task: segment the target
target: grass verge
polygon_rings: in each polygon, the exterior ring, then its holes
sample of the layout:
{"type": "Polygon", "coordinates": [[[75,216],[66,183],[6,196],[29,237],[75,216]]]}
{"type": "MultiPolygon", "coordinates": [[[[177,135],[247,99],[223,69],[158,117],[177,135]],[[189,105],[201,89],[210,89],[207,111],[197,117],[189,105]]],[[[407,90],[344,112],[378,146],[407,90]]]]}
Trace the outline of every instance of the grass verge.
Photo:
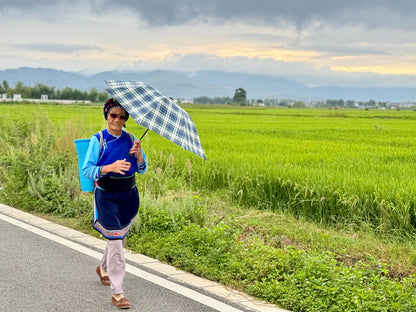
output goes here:
{"type": "MultiPolygon", "coordinates": [[[[413,274],[416,252],[413,238],[397,240],[376,236],[370,229],[363,228],[359,232],[355,227],[330,228],[288,215],[259,210],[255,207],[238,206],[233,199],[233,194],[228,191],[191,190],[189,181],[179,175],[168,165],[173,161],[160,155],[166,163],[163,170],[149,170],[144,183],[140,183],[141,206],[137,221],[131,231],[128,247],[134,251],[153,257],[187,271],[230,286],[293,311],[414,311],[416,306],[415,278],[413,274]]],[[[0,120],[3,126],[0,133],[0,184],[3,188],[0,192],[0,202],[53,219],[91,234],[91,194],[83,194],[79,190],[75,155],[68,150],[68,140],[57,138],[55,129],[45,115],[38,115],[32,121],[11,123],[0,120]]],[[[65,133],[72,133],[70,125],[65,133]]]]}

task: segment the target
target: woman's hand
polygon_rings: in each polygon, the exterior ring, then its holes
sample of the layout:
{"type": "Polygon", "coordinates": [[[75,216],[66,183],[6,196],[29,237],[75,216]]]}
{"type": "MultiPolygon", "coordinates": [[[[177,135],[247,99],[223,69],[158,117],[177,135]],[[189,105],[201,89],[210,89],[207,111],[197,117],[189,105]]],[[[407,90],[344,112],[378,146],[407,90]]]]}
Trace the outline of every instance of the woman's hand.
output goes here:
{"type": "Polygon", "coordinates": [[[138,163],[142,163],[144,160],[142,153],[141,142],[140,140],[136,140],[135,142],[134,140],[133,146],[130,150],[129,153],[135,155],[138,161],[138,163]]]}
{"type": "Polygon", "coordinates": [[[110,172],[118,173],[123,175],[130,169],[131,165],[131,163],[126,161],[126,159],[122,159],[124,160],[118,160],[113,163],[109,165],[106,165],[101,168],[101,174],[103,175],[110,172]]]}

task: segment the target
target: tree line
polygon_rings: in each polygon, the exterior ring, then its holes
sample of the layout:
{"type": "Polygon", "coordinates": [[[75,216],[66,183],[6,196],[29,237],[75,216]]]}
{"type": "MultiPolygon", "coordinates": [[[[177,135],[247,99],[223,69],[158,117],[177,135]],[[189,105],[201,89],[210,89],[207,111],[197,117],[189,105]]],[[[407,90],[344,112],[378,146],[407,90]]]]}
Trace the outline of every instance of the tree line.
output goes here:
{"type": "MultiPolygon", "coordinates": [[[[194,103],[203,104],[225,104],[245,106],[255,106],[259,105],[270,106],[291,107],[295,108],[310,107],[348,108],[360,107],[369,108],[388,108],[389,103],[385,102],[378,102],[371,100],[366,102],[350,100],[345,101],[341,99],[335,100],[331,99],[309,103],[300,100],[280,99],[269,99],[247,100],[247,92],[242,88],[237,88],[233,97],[209,97],[205,96],[195,97],[193,100],[194,103]]],[[[7,98],[12,98],[13,94],[21,94],[23,99],[40,99],[42,95],[47,95],[49,99],[99,102],[103,102],[108,99],[108,95],[106,91],[98,92],[94,87],[88,91],[84,91],[67,87],[59,89],[53,86],[49,86],[39,83],[36,84],[32,87],[24,85],[21,81],[17,82],[14,87],[10,87],[9,83],[5,79],[0,86],[0,94],[7,94],[7,98]]]]}
{"type": "Polygon", "coordinates": [[[242,88],[239,88],[235,90],[234,98],[226,97],[212,97],[212,98],[205,96],[194,98],[194,103],[205,104],[231,104],[243,106],[271,106],[278,107],[301,108],[309,107],[324,108],[389,108],[389,102],[376,102],[375,100],[363,101],[356,101],[351,99],[347,100],[339,99],[336,100],[330,99],[319,101],[306,102],[301,100],[285,99],[254,99],[248,100],[246,91],[242,88]]]}
{"type": "Polygon", "coordinates": [[[195,97],[193,100],[194,103],[205,104],[235,104],[239,105],[244,106],[247,104],[246,92],[243,88],[239,88],[235,90],[235,92],[233,98],[229,97],[209,97],[205,96],[195,97]]]}
{"type": "Polygon", "coordinates": [[[21,94],[23,99],[40,99],[42,95],[47,95],[49,99],[66,100],[75,100],[77,101],[88,100],[92,102],[101,102],[105,101],[109,97],[106,91],[99,92],[94,88],[88,91],[84,91],[67,87],[62,89],[58,89],[53,86],[49,86],[39,83],[38,83],[33,86],[26,86],[20,81],[16,83],[14,87],[10,87],[9,83],[4,79],[1,85],[0,83],[0,94],[7,94],[7,98],[12,98],[13,94],[21,94]]]}

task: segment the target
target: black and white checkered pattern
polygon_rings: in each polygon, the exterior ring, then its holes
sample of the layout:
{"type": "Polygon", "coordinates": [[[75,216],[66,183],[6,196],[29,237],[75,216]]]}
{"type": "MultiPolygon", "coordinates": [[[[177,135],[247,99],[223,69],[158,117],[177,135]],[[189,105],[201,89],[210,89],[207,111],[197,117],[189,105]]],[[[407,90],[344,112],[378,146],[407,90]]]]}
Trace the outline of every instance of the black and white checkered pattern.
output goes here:
{"type": "Polygon", "coordinates": [[[157,90],[139,81],[124,81],[106,80],[106,91],[120,103],[129,113],[135,122],[157,133],[183,148],[205,159],[206,159],[196,128],[190,116],[178,105],[170,98],[163,95],[157,90]]]}

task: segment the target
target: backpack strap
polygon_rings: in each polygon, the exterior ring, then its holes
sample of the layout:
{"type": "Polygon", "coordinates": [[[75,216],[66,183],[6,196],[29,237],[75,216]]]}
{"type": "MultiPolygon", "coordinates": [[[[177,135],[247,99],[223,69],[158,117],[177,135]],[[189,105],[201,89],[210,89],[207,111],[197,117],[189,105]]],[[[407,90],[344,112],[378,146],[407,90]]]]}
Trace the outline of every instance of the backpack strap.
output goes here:
{"type": "Polygon", "coordinates": [[[100,152],[103,144],[103,134],[101,129],[99,132],[99,138],[100,136],[99,140],[100,146],[100,152]]]}
{"type": "Polygon", "coordinates": [[[134,144],[134,138],[132,134],[128,132],[129,135],[133,144],[134,144]]]}
{"type": "MultiPolygon", "coordinates": [[[[103,139],[103,135],[102,130],[99,131],[99,135],[100,151],[100,157],[102,153],[103,139]]],[[[127,132],[129,135],[133,144],[134,144],[134,138],[132,134],[128,132],[127,132]]]]}

